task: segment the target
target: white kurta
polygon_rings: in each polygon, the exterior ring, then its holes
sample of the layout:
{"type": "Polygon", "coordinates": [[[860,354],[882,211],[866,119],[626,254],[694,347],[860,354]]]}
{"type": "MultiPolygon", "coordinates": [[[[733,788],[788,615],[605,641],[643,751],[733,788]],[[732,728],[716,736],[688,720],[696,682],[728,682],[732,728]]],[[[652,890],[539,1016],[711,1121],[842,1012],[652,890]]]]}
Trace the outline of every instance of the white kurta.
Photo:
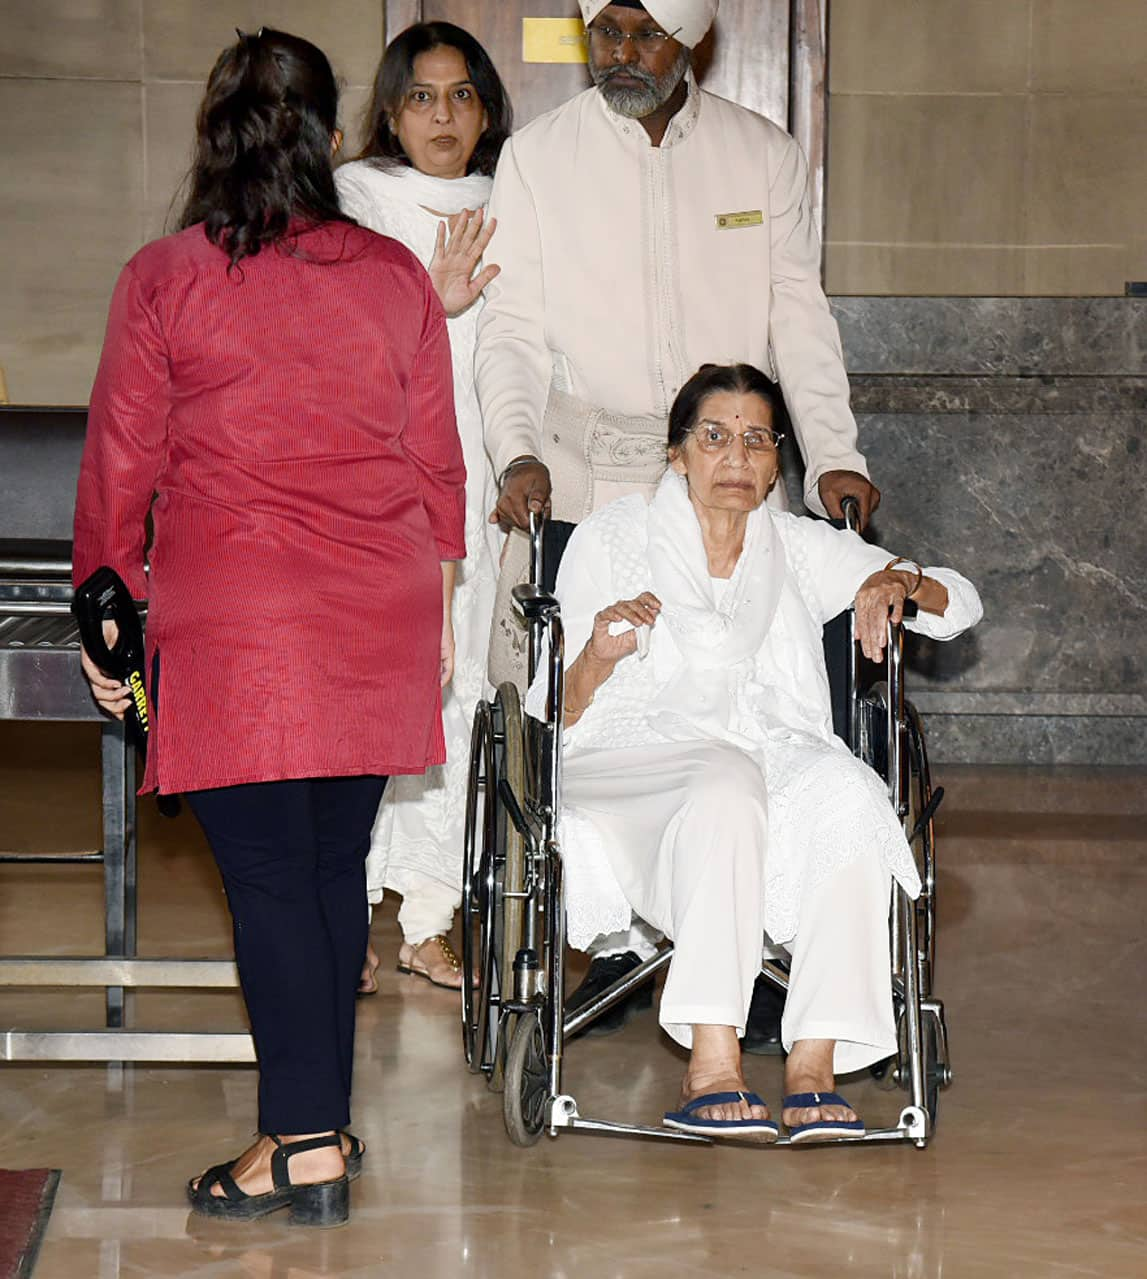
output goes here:
{"type": "MultiPolygon", "coordinates": [[[[485,671],[501,534],[486,520],[496,501],[496,481],[483,444],[481,420],[473,379],[473,355],[481,301],[447,321],[453,364],[455,406],[467,472],[466,499],[466,559],[458,564],[452,614],[456,648],[454,678],[442,701],[447,763],[422,775],[391,779],[374,828],[367,870],[369,899],[377,904],[386,888],[411,896],[420,885],[434,901],[429,911],[403,907],[402,920],[408,941],[416,942],[449,929],[451,914],[459,899],[470,732],[474,706],[486,693],[485,671]]],[[[426,265],[431,260],[441,219],[403,194],[401,182],[360,160],[337,169],[335,177],[341,207],[363,225],[403,242],[426,265]]]]}
{"type": "Polygon", "coordinates": [[[554,443],[541,427],[550,386],[613,414],[666,418],[677,391],[702,363],[743,361],[774,373],[783,388],[805,464],[806,505],[822,513],[816,482],[827,469],[867,470],[859,452],[838,333],[820,282],[820,248],[808,202],[806,165],[796,141],[764,117],[698,89],[690,74],[688,101],[674,117],[660,146],[654,148],[640,123],[614,114],[596,89],[590,89],[518,131],[502,151],[489,209],[499,222],[489,254],[503,269],[489,287],[479,327],[475,366],[489,452],[498,472],[519,454],[532,453],[545,460],[554,443]]]}
{"type": "MultiPolygon", "coordinates": [[[[890,1052],[891,1014],[887,961],[887,887],[890,874],[913,896],[920,890],[916,867],[881,780],[834,737],[821,645],[821,625],[849,605],[861,583],[893,555],[819,521],[768,511],[783,547],[784,577],[775,613],[760,650],[731,672],[732,712],[727,732],[694,741],[668,736],[656,702],[685,663],[664,616],[652,630],[649,656],[622,660],[576,725],[566,731],[561,834],[570,943],[579,947],[627,925],[632,910],[674,939],[677,947],[662,1001],[662,1024],[680,1043],[690,1043],[690,1023],[711,1021],[743,1028],[764,934],[794,950],[794,974],[784,1037],[832,1037],[853,1045],[838,1053],[837,1069],[855,1069],[890,1052]],[[851,937],[855,948],[844,963],[824,959],[823,945],[808,949],[802,927],[811,918],[832,947],[851,937]],[[824,903],[842,899],[842,881],[858,904],[853,932],[824,903]],[[839,980],[820,980],[827,967],[852,986],[846,999],[839,980]]],[[[565,551],[558,577],[569,663],[582,651],[598,609],[651,588],[646,502],[634,496],[603,507],[579,526],[565,551]]],[[[941,640],[975,623],[981,611],[975,588],[951,569],[927,568],[950,592],[945,616],[922,614],[907,625],[941,640]]],[[[526,699],[529,713],[542,713],[545,686],[539,676],[526,699]]]]}

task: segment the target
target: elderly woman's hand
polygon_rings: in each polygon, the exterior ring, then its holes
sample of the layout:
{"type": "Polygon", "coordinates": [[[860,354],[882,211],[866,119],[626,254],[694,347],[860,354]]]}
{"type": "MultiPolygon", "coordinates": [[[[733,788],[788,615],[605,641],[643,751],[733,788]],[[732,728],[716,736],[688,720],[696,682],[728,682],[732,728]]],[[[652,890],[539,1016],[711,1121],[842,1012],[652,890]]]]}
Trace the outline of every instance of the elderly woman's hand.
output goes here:
{"type": "Polygon", "coordinates": [[[618,601],[595,614],[591,636],[582,650],[566,671],[563,710],[565,726],[569,727],[575,724],[593,700],[597,690],[610,677],[617,662],[637,651],[637,627],[654,625],[661,610],[661,602],[650,592],[644,592],[635,599],[618,601]],[[617,635],[609,634],[612,623],[629,623],[634,628],[617,635]]]}
{"type": "Polygon", "coordinates": [[[865,657],[872,661],[881,661],[886,643],[888,621],[899,623],[902,619],[904,602],[916,580],[915,574],[892,570],[882,570],[871,575],[860,587],[854,600],[856,633],[865,657]]]}
{"type": "Polygon", "coordinates": [[[648,590],[632,600],[620,600],[595,614],[592,634],[585,648],[593,661],[612,664],[635,652],[637,645],[637,627],[654,625],[661,610],[661,602],[648,590]],[[634,629],[615,635],[610,634],[611,623],[629,623],[634,629]]]}

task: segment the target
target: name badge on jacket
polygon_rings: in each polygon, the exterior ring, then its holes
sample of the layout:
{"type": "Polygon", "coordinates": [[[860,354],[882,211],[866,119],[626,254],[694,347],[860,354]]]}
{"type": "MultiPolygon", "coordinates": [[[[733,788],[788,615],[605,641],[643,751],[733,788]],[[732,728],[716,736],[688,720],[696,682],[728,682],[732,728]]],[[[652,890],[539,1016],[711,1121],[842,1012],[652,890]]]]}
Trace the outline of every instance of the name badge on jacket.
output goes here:
{"type": "Polygon", "coordinates": [[[763,225],[763,210],[749,210],[719,214],[715,215],[717,229],[738,229],[763,225]]]}

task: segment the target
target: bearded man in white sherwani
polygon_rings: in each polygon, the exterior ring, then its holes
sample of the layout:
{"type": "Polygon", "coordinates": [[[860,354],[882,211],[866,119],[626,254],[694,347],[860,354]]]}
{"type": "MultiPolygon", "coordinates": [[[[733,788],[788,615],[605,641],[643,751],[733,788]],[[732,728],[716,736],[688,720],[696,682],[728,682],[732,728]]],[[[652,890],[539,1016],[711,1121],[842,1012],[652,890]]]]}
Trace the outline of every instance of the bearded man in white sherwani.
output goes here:
{"type": "MultiPolygon", "coordinates": [[[[557,520],[576,522],[614,498],[634,492],[652,494],[664,470],[666,420],[674,397],[695,370],[707,361],[744,362],[773,372],[782,387],[805,466],[805,505],[837,519],[846,495],[858,499],[863,523],[880,500],[859,451],[839,339],[820,281],[820,249],[807,194],[807,165],[794,139],[763,117],[699,89],[689,59],[716,16],[718,0],[582,0],[593,87],[525,127],[503,148],[489,208],[498,225],[489,254],[502,271],[488,287],[477,339],[475,371],[487,448],[501,483],[493,519],[517,531],[528,527],[529,512],[549,507],[557,520]]],[[[491,678],[524,680],[525,635],[508,604],[510,586],[525,577],[527,542],[520,530],[508,542],[492,639],[491,678]]],[[[596,944],[588,980],[570,997],[573,1008],[655,951],[651,935],[638,927],[596,944]]],[[[628,1009],[621,1004],[596,1029],[618,1028],[628,1009]]],[[[635,999],[649,1004],[648,988],[635,999]]]]}

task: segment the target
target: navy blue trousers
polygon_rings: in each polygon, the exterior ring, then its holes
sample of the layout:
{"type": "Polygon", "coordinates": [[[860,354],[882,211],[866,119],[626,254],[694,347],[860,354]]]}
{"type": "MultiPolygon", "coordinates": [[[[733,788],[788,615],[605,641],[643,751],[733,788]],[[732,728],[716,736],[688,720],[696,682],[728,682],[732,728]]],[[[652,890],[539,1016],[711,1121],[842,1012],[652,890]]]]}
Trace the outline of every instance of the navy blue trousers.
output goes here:
{"type": "Polygon", "coordinates": [[[259,1063],[259,1131],[292,1134],[330,1131],[348,1125],[354,1046],[355,996],[368,942],[365,866],[372,827],[386,781],[382,776],[288,780],[189,792],[185,797],[204,830],[219,865],[233,920],[236,960],[259,1063]]]}

